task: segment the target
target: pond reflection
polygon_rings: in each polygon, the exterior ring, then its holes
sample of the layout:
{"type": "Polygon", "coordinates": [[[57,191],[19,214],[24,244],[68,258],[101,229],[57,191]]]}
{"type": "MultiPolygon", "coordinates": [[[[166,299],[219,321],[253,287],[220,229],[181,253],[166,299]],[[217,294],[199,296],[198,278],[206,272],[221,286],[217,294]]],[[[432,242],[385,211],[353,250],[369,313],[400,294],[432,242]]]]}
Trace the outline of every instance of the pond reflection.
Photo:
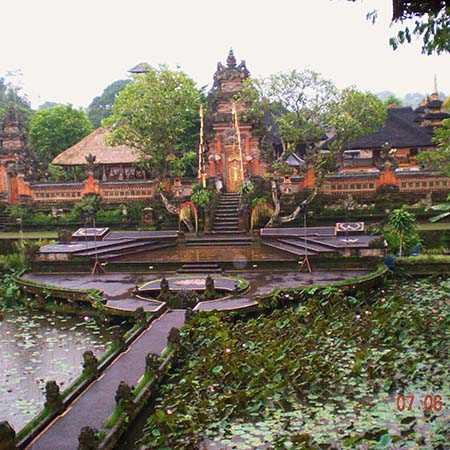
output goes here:
{"type": "Polygon", "coordinates": [[[0,323],[0,421],[6,420],[18,431],[43,407],[45,382],[54,379],[63,390],[81,373],[83,351],[92,350],[97,356],[101,355],[112,340],[113,326],[99,326],[93,319],[32,312],[25,309],[6,311],[4,319],[0,323]]]}

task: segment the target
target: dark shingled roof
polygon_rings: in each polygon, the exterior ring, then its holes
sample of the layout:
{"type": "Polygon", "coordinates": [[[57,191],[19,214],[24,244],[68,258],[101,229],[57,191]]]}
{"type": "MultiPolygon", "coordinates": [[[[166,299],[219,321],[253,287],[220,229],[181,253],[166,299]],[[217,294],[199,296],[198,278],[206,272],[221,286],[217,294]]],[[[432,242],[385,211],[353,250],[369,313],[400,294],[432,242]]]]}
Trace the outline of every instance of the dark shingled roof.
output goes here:
{"type": "Polygon", "coordinates": [[[148,72],[150,68],[149,64],[144,62],[145,63],[140,63],[127,71],[130,73],[136,74],[140,74],[148,72]]]}
{"type": "Polygon", "coordinates": [[[417,113],[410,107],[404,107],[400,108],[388,108],[386,121],[378,131],[358,138],[348,144],[347,149],[381,148],[387,142],[393,147],[428,147],[433,146],[430,134],[414,122],[418,117],[417,113]]]}

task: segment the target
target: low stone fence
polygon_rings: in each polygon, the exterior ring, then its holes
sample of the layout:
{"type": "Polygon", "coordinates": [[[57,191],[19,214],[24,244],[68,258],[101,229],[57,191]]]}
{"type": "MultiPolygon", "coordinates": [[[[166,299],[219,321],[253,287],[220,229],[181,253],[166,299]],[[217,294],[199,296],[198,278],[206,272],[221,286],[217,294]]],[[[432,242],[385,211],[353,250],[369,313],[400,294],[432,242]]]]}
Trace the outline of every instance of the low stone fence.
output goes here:
{"type": "Polygon", "coordinates": [[[405,257],[395,259],[395,263],[397,268],[406,272],[412,275],[439,275],[450,274],[450,255],[421,255],[417,256],[405,257]]]}
{"type": "Polygon", "coordinates": [[[314,285],[304,286],[297,288],[286,288],[273,290],[270,294],[256,298],[260,308],[267,310],[271,310],[292,305],[304,300],[309,297],[319,294],[331,288],[339,289],[343,294],[351,294],[361,290],[367,290],[382,284],[389,270],[383,265],[378,267],[375,271],[367,274],[322,285],[314,285]]]}
{"type": "Polygon", "coordinates": [[[136,317],[136,324],[127,332],[123,335],[117,335],[112,345],[102,356],[99,361],[90,350],[83,354],[83,370],[80,376],[75,379],[62,393],[55,381],[48,381],[46,385],[46,402],[43,410],[33,419],[15,436],[9,449],[16,449],[21,450],[26,448],[57,416],[63,414],[75,399],[94,382],[117,357],[121,353],[125,351],[131,344],[148,326],[151,321],[157,317],[154,315],[136,317]]]}
{"type": "Polygon", "coordinates": [[[38,282],[22,277],[13,277],[13,279],[19,286],[24,293],[33,295],[35,297],[39,300],[43,301],[47,298],[51,297],[57,299],[66,300],[70,302],[81,302],[91,304],[91,305],[96,301],[100,300],[103,294],[101,290],[95,289],[81,289],[65,288],[38,282]]]}
{"type": "MultiPolygon", "coordinates": [[[[62,313],[75,314],[86,314],[86,312],[96,315],[104,314],[113,316],[126,317],[131,318],[135,316],[135,311],[119,309],[105,304],[102,291],[97,289],[81,289],[65,288],[38,282],[21,277],[13,277],[14,280],[25,294],[31,295],[37,299],[37,308],[47,310],[47,299],[53,299],[65,301],[64,305],[55,308],[62,313]],[[81,303],[89,309],[88,311],[76,303],[81,303]]],[[[162,312],[158,310],[157,313],[162,312]]]]}

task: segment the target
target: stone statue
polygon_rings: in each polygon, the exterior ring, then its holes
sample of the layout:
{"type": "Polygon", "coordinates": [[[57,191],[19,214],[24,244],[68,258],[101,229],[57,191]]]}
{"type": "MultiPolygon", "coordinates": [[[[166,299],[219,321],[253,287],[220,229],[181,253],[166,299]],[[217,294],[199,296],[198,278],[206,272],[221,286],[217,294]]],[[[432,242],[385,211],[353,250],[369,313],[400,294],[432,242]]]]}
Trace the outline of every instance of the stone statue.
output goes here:
{"type": "Polygon", "coordinates": [[[98,450],[99,446],[99,439],[97,434],[97,430],[94,429],[88,426],[82,428],[78,439],[79,443],[78,450],[98,450]]]}
{"type": "Polygon", "coordinates": [[[11,426],[7,421],[2,421],[0,424],[0,450],[16,450],[15,439],[16,434],[14,430],[11,426]]]}
{"type": "Polygon", "coordinates": [[[60,393],[60,389],[56,381],[52,380],[46,383],[45,388],[45,396],[46,400],[45,405],[48,409],[57,411],[61,410],[63,406],[62,397],[60,393]]]}
{"type": "Polygon", "coordinates": [[[90,377],[94,377],[97,375],[98,371],[98,361],[96,357],[93,352],[89,350],[90,351],[85,351],[83,354],[83,372],[86,374],[90,377]]]}

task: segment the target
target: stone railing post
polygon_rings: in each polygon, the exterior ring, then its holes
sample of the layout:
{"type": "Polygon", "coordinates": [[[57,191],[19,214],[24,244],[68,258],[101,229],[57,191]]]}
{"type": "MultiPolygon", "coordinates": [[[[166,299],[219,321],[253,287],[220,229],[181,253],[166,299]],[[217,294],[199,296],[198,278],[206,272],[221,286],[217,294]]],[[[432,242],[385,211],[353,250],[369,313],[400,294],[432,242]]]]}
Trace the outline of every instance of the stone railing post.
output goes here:
{"type": "Polygon", "coordinates": [[[97,430],[94,429],[88,426],[82,428],[78,439],[79,443],[78,450],[99,450],[99,439],[97,434],[97,430]]]}
{"type": "Polygon", "coordinates": [[[134,315],[135,321],[140,325],[145,325],[146,321],[146,315],[143,307],[142,306],[135,309],[134,315]]]}
{"type": "Polygon", "coordinates": [[[145,372],[150,375],[155,375],[156,377],[159,373],[159,369],[161,361],[160,360],[159,356],[153,353],[149,353],[146,357],[145,364],[146,362],[145,368],[145,372]]]}
{"type": "Polygon", "coordinates": [[[15,444],[15,438],[16,434],[15,431],[7,421],[2,421],[0,424],[0,450],[16,450],[17,448],[15,444]]]}
{"type": "Polygon", "coordinates": [[[115,400],[117,405],[130,417],[134,411],[134,396],[131,388],[125,381],[121,381],[117,389],[115,396],[115,400]]]}
{"type": "Polygon", "coordinates": [[[124,348],[125,344],[125,342],[122,331],[119,329],[115,329],[113,333],[113,345],[118,349],[120,349],[124,348]]]}
{"type": "Polygon", "coordinates": [[[205,280],[205,285],[204,298],[207,299],[211,299],[215,297],[215,288],[214,279],[210,276],[212,275],[208,275],[205,280]]]}
{"type": "Polygon", "coordinates": [[[83,353],[83,372],[86,376],[91,377],[95,377],[98,373],[98,360],[92,351],[87,351],[83,353]]]}
{"type": "Polygon", "coordinates": [[[178,329],[174,327],[170,330],[168,337],[168,343],[175,349],[179,346],[180,342],[180,334],[179,329],[178,329]]]}
{"type": "Polygon", "coordinates": [[[63,406],[62,398],[59,387],[56,381],[51,380],[46,383],[45,388],[45,399],[46,397],[45,407],[51,410],[56,412],[61,410],[63,406]]]}
{"type": "Polygon", "coordinates": [[[192,308],[188,307],[187,309],[186,307],[185,318],[185,322],[187,322],[191,320],[195,314],[195,312],[192,308]]]}
{"type": "Polygon", "coordinates": [[[158,300],[163,301],[167,301],[170,295],[169,283],[166,278],[162,278],[161,280],[160,287],[160,293],[158,297],[158,300]]]}

